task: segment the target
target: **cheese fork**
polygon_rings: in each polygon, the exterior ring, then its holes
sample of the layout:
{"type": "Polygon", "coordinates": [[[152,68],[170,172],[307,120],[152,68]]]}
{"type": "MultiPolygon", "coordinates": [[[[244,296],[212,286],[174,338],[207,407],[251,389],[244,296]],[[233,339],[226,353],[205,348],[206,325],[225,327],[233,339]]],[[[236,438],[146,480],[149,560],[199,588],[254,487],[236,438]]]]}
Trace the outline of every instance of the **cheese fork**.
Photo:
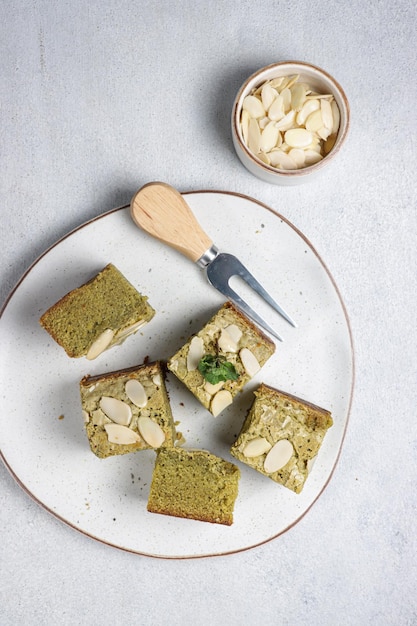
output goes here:
{"type": "Polygon", "coordinates": [[[295,322],[261,285],[258,281],[234,255],[219,251],[210,238],[201,227],[184,198],[177,190],[165,183],[159,182],[151,182],[142,187],[133,197],[130,207],[131,216],[136,225],[155,238],[175,249],[194,262],[201,268],[205,269],[208,281],[243,313],[259,326],[279,340],[283,340],[281,336],[248,305],[231,287],[229,283],[232,276],[238,276],[244,281],[290,324],[296,328],[295,322]]]}

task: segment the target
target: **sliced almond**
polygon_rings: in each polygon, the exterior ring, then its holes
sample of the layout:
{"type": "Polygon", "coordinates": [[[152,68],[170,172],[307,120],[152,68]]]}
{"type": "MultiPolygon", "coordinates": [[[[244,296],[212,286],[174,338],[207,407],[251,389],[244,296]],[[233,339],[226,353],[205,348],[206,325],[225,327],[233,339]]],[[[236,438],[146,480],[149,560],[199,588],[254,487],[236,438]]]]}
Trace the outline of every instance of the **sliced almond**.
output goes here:
{"type": "Polygon", "coordinates": [[[292,456],[294,452],[291,442],[286,439],[278,441],[271,449],[268,453],[265,459],[264,464],[264,469],[266,473],[270,474],[275,472],[281,469],[288,463],[292,456]]]}
{"type": "Polygon", "coordinates": [[[315,456],[312,458],[307,460],[307,466],[306,468],[308,473],[310,473],[313,468],[314,465],[316,460],[317,456],[315,456]]]}
{"type": "Polygon", "coordinates": [[[249,121],[250,117],[248,112],[246,110],[242,110],[241,119],[241,125],[242,135],[245,143],[247,144],[248,142],[248,133],[249,121]]]}
{"type": "Polygon", "coordinates": [[[281,77],[277,77],[272,79],[270,82],[271,86],[276,89],[279,89],[283,87],[284,81],[286,81],[286,77],[282,76],[281,77]]]}
{"type": "Polygon", "coordinates": [[[249,377],[251,378],[257,374],[261,368],[260,364],[254,354],[247,348],[243,348],[239,353],[240,358],[242,362],[244,368],[249,377]]]}
{"type": "Polygon", "coordinates": [[[147,324],[147,320],[139,320],[139,321],[127,327],[121,331],[117,334],[116,338],[120,343],[130,335],[135,333],[141,328],[147,324]]]}
{"type": "Polygon", "coordinates": [[[230,325],[226,327],[226,329],[228,333],[232,338],[235,343],[238,344],[243,334],[240,328],[235,324],[230,324],[230,325]]]}
{"type": "Polygon", "coordinates": [[[317,133],[318,137],[324,141],[326,141],[329,136],[330,136],[331,130],[325,126],[324,126],[318,130],[317,133]]]}
{"type": "Polygon", "coordinates": [[[280,93],[280,94],[283,99],[283,104],[284,112],[287,114],[291,109],[291,92],[289,86],[287,85],[280,93]]]}
{"type": "Polygon", "coordinates": [[[268,116],[270,120],[275,121],[279,121],[285,116],[283,96],[278,96],[273,102],[270,107],[268,112],[268,116]]]}
{"type": "Polygon", "coordinates": [[[148,400],[147,394],[141,382],[136,379],[131,379],[126,382],[125,387],[125,392],[127,396],[131,401],[135,405],[140,408],[144,408],[147,404],[148,400]]]}
{"type": "Polygon", "coordinates": [[[255,118],[251,118],[249,122],[248,135],[248,146],[251,151],[256,154],[260,151],[261,139],[261,134],[258,123],[255,118]]]}
{"type": "Polygon", "coordinates": [[[215,394],[211,402],[211,412],[215,418],[228,406],[233,403],[233,399],[231,393],[227,390],[222,389],[215,394]]]}
{"type": "Polygon", "coordinates": [[[280,133],[277,127],[275,122],[271,121],[265,128],[261,133],[260,148],[261,152],[269,152],[272,148],[276,146],[280,133]]]}
{"type": "Polygon", "coordinates": [[[92,417],[91,421],[93,425],[100,426],[102,426],[107,423],[110,423],[111,421],[104,413],[101,409],[97,409],[92,412],[92,417]]]}
{"type": "Polygon", "coordinates": [[[330,101],[332,101],[334,97],[332,94],[323,94],[315,92],[311,92],[307,98],[308,99],[320,99],[318,100],[326,99],[330,101]]]}
{"type": "Polygon", "coordinates": [[[303,83],[296,83],[290,88],[291,94],[291,108],[295,110],[296,112],[300,111],[305,101],[307,93],[306,85],[303,83]]]}
{"type": "Polygon", "coordinates": [[[92,360],[98,357],[102,352],[106,350],[112,341],[114,336],[114,331],[111,329],[107,329],[103,331],[91,345],[86,355],[87,360],[92,360]]]}
{"type": "Polygon", "coordinates": [[[226,352],[231,352],[236,353],[238,349],[238,343],[234,339],[229,332],[227,328],[222,329],[222,330],[218,340],[218,346],[221,351],[226,352]]]}
{"type": "Polygon", "coordinates": [[[322,160],[324,158],[323,157],[320,153],[313,149],[309,149],[305,150],[305,165],[308,166],[312,165],[322,160]]]}
{"type": "Polygon", "coordinates": [[[159,448],[164,443],[165,439],[165,434],[161,427],[154,421],[149,417],[140,416],[138,420],[138,429],[142,437],[146,443],[154,448],[159,448]]]}
{"type": "Polygon", "coordinates": [[[284,169],[289,170],[297,169],[297,165],[295,161],[287,154],[281,150],[275,150],[277,151],[272,151],[267,155],[269,156],[271,165],[272,165],[280,169],[284,169]]]}
{"type": "Polygon", "coordinates": [[[267,117],[263,118],[262,118],[259,120],[258,121],[259,128],[262,130],[264,130],[266,126],[270,123],[270,119],[267,117]]]}
{"type": "Polygon", "coordinates": [[[213,395],[219,391],[224,386],[225,382],[226,381],[221,381],[216,384],[213,384],[207,381],[206,381],[204,385],[204,389],[205,389],[209,395],[213,395]]]}
{"type": "Polygon", "coordinates": [[[268,154],[261,152],[257,155],[257,158],[264,163],[268,165],[270,165],[270,160],[268,154]]]}
{"type": "Polygon", "coordinates": [[[257,97],[252,95],[249,95],[244,98],[242,106],[243,110],[246,110],[249,114],[251,118],[260,118],[265,116],[265,110],[261,101],[257,97]]]}
{"type": "Polygon", "coordinates": [[[320,102],[316,98],[311,100],[307,100],[300,111],[298,113],[296,117],[297,124],[301,126],[305,124],[306,119],[316,110],[320,109],[320,102]]]}
{"type": "Polygon", "coordinates": [[[333,115],[331,103],[328,100],[325,99],[321,100],[321,110],[323,122],[324,126],[328,129],[329,133],[329,135],[332,130],[333,126],[333,115]]]}
{"type": "Polygon", "coordinates": [[[132,416],[132,412],[130,406],[126,403],[119,399],[108,396],[103,396],[100,400],[99,405],[101,409],[107,417],[116,423],[121,425],[128,426],[131,420],[132,416]]]}
{"type": "Polygon", "coordinates": [[[313,137],[311,132],[303,128],[294,128],[286,131],[284,137],[285,142],[292,148],[298,148],[303,149],[309,147],[313,140],[313,137]]]}
{"type": "Polygon", "coordinates": [[[331,103],[332,114],[333,118],[333,123],[331,131],[332,134],[336,134],[339,128],[340,122],[340,111],[338,106],[334,99],[331,103]]]}
{"type": "Polygon", "coordinates": [[[269,451],[272,446],[265,438],[261,437],[257,437],[257,438],[250,440],[243,449],[243,453],[245,457],[249,458],[253,458],[261,455],[269,451]]]}
{"type": "Polygon", "coordinates": [[[293,148],[289,151],[288,155],[296,164],[298,168],[302,168],[304,166],[305,162],[305,151],[302,149],[297,148],[293,148]]]}
{"type": "Polygon", "coordinates": [[[295,118],[295,111],[291,110],[284,116],[284,117],[277,122],[276,121],[276,126],[279,130],[284,131],[289,129],[293,126],[295,118]]]}
{"type": "Polygon", "coordinates": [[[310,131],[315,132],[319,130],[324,125],[323,122],[322,113],[320,109],[318,109],[309,115],[305,123],[305,128],[310,131]]]}
{"type": "Polygon", "coordinates": [[[261,93],[261,99],[264,108],[267,112],[272,103],[278,95],[277,90],[271,86],[271,84],[267,82],[262,86],[261,93]]]}
{"type": "Polygon", "coordinates": [[[88,423],[90,419],[90,415],[89,414],[86,410],[82,410],[83,419],[85,424],[87,424],[88,423]]]}
{"type": "Polygon", "coordinates": [[[288,76],[286,77],[285,86],[285,87],[289,89],[297,82],[300,77],[300,75],[298,74],[293,74],[295,75],[288,76]]]}
{"type": "Polygon", "coordinates": [[[193,371],[197,370],[199,362],[204,355],[204,343],[201,337],[195,336],[191,340],[187,356],[187,371],[193,371]]]}
{"type": "Polygon", "coordinates": [[[109,443],[114,443],[122,445],[127,445],[139,442],[141,440],[139,436],[136,432],[125,426],[118,424],[105,424],[104,427],[106,431],[109,443]]]}
{"type": "Polygon", "coordinates": [[[155,386],[160,387],[162,383],[160,374],[159,373],[155,375],[154,375],[152,379],[152,380],[155,385],[155,386]]]}

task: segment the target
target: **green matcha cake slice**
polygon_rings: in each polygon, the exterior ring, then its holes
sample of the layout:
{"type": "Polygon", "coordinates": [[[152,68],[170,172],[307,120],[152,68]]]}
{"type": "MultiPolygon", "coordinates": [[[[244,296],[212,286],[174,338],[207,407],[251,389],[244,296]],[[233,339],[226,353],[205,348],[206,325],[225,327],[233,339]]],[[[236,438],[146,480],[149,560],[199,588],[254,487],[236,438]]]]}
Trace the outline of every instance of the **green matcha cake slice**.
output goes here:
{"type": "Polygon", "coordinates": [[[214,523],[229,525],[233,524],[233,514],[235,502],[238,494],[238,485],[240,472],[237,466],[214,455],[204,450],[194,450],[178,447],[174,448],[161,448],[158,452],[152,479],[147,508],[149,512],[214,523]]]}
{"type": "Polygon", "coordinates": [[[198,333],[191,337],[181,349],[168,360],[168,369],[176,375],[203,405],[207,409],[215,416],[232,403],[234,398],[259,371],[275,351],[275,344],[253,323],[230,303],[226,302],[198,333]]]}
{"type": "Polygon", "coordinates": [[[301,492],[327,431],[333,424],[330,412],[301,399],[268,386],[262,383],[255,392],[255,398],[242,427],[241,431],[231,449],[231,453],[235,458],[275,481],[297,493],[301,492]]]}
{"type": "Polygon", "coordinates": [[[159,361],[101,375],[85,376],[80,382],[81,404],[87,436],[92,452],[101,458],[128,453],[151,448],[156,449],[161,447],[174,445],[176,434],[168,396],[165,385],[163,369],[159,361]]]}
{"type": "Polygon", "coordinates": [[[40,324],[66,352],[68,356],[76,358],[84,356],[91,360],[95,358],[108,348],[121,343],[130,335],[136,332],[154,317],[155,312],[148,302],[148,298],[137,291],[133,286],[113,264],[109,264],[89,281],[68,293],[44,313],[40,319],[40,324]]]}

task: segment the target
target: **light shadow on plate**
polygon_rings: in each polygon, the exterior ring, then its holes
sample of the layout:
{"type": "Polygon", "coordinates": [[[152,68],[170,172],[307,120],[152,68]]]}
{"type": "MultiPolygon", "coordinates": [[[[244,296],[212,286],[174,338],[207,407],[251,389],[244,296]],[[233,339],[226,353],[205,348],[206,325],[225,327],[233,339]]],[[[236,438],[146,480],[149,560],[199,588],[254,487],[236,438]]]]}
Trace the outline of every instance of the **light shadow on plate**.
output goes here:
{"type": "Polygon", "coordinates": [[[52,430],[56,432],[57,441],[61,440],[66,442],[69,448],[76,448],[84,450],[87,455],[91,453],[84,425],[79,390],[79,379],[73,380],[55,380],[50,390],[50,394],[48,398],[48,404],[51,408],[48,413],[44,412],[40,414],[45,421],[44,427],[46,432],[52,430]]]}
{"type": "MultiPolygon", "coordinates": [[[[138,502],[138,506],[146,506],[155,463],[156,455],[153,450],[144,450],[135,452],[118,457],[114,462],[118,465],[120,470],[119,474],[120,478],[117,484],[117,494],[138,502]]],[[[107,460],[103,459],[104,463],[107,460]]]]}
{"type": "Polygon", "coordinates": [[[215,305],[206,308],[203,312],[190,311],[188,312],[181,309],[181,317],[174,311],[172,317],[162,328],[156,325],[158,311],[155,317],[155,325],[152,320],[144,330],[147,337],[146,341],[148,349],[148,354],[146,355],[150,361],[160,360],[164,362],[168,361],[174,354],[182,348],[185,343],[205,325],[218,309],[220,305],[215,305]]]}

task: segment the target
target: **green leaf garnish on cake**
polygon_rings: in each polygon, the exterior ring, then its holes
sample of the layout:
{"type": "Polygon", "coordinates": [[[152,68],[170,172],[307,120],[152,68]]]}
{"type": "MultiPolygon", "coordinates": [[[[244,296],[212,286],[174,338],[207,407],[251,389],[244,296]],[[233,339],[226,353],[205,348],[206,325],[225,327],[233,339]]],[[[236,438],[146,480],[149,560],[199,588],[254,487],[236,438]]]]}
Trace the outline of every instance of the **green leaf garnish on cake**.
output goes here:
{"type": "Polygon", "coordinates": [[[221,355],[206,354],[201,358],[198,365],[198,369],[205,379],[210,383],[214,385],[220,382],[230,380],[237,380],[238,374],[233,364],[227,361],[225,357],[221,355]]]}

